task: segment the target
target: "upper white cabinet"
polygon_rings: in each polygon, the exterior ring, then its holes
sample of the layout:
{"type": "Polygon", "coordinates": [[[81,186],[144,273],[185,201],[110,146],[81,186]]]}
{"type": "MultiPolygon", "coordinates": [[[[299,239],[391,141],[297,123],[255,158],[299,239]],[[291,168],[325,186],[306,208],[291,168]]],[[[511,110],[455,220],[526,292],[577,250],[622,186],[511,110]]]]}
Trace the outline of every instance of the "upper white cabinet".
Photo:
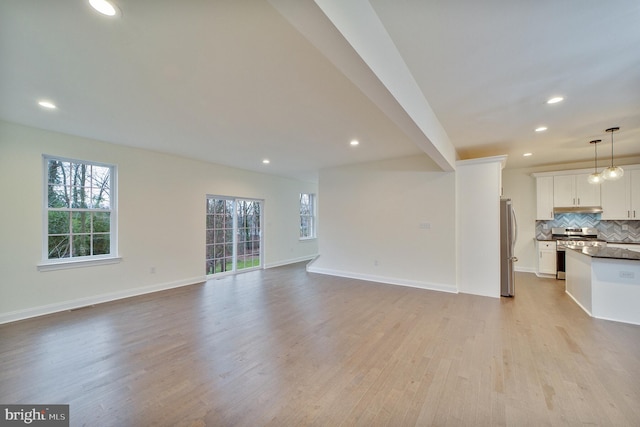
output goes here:
{"type": "Polygon", "coordinates": [[[553,220],[554,218],[553,210],[554,196],[554,184],[552,176],[536,177],[536,186],[537,202],[536,206],[537,210],[536,215],[536,220],[553,220]]]}
{"type": "Polygon", "coordinates": [[[554,207],[576,207],[599,206],[601,205],[600,185],[593,185],[588,182],[588,178],[589,174],[578,174],[576,175],[558,175],[553,177],[553,203],[554,207]]]}
{"type": "Polygon", "coordinates": [[[532,176],[536,178],[536,220],[554,220],[554,210],[561,212],[585,212],[589,211],[588,207],[602,207],[601,220],[640,220],[640,165],[623,165],[624,175],[619,181],[606,181],[601,184],[592,184],[588,183],[588,177],[592,170],[585,169],[577,170],[533,173],[532,176]]]}
{"type": "Polygon", "coordinates": [[[626,170],[624,175],[619,181],[605,181],[601,186],[603,212],[601,218],[604,220],[626,220],[631,219],[640,220],[640,170],[634,169],[626,170]]]}
{"type": "Polygon", "coordinates": [[[630,182],[631,190],[630,188],[631,201],[630,218],[633,219],[640,220],[640,170],[630,170],[630,176],[631,184],[630,182]]]}

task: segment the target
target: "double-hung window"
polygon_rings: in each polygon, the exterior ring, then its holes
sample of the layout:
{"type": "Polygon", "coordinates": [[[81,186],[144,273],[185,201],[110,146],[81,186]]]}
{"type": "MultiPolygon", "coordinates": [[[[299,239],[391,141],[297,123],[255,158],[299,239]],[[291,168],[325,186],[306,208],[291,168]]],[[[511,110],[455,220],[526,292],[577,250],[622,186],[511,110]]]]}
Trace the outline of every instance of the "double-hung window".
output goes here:
{"type": "Polygon", "coordinates": [[[43,265],[68,263],[74,261],[87,261],[117,258],[116,238],[115,189],[116,167],[112,165],[46,156],[44,160],[45,174],[45,201],[44,218],[43,265]]]}
{"type": "Polygon", "coordinates": [[[311,239],[316,237],[316,218],[315,214],[316,210],[315,204],[315,194],[305,193],[300,193],[300,239],[311,239]]]}

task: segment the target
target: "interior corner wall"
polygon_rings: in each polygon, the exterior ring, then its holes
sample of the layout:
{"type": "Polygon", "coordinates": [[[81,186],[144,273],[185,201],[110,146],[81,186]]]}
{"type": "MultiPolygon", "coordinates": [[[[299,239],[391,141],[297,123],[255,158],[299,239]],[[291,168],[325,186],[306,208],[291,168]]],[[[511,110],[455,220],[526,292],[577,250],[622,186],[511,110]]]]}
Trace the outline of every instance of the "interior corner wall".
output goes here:
{"type": "Polygon", "coordinates": [[[229,167],[42,130],[0,121],[0,193],[2,197],[0,219],[0,323],[143,293],[200,282],[205,279],[205,202],[207,194],[244,197],[264,200],[264,263],[267,267],[311,259],[317,254],[317,241],[299,241],[299,192],[317,193],[317,184],[245,171],[229,167]],[[38,271],[37,266],[41,261],[43,232],[43,154],[118,165],[118,230],[120,263],[52,271],[38,271]]]}
{"type": "Polygon", "coordinates": [[[308,271],[386,283],[455,292],[455,183],[454,173],[443,172],[425,155],[335,168],[321,171],[319,177],[319,258],[308,267],[308,271]]]}
{"type": "Polygon", "coordinates": [[[485,296],[500,297],[500,218],[501,161],[488,159],[477,159],[457,162],[456,169],[457,242],[458,266],[457,284],[459,292],[485,296]]]}

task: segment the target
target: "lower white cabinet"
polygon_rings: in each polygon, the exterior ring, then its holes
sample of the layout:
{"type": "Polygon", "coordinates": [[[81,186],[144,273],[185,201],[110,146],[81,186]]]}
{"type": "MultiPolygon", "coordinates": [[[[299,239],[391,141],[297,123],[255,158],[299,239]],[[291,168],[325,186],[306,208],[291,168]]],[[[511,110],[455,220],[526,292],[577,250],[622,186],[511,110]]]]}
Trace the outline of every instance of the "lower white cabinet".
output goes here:
{"type": "Polygon", "coordinates": [[[556,275],[556,241],[537,241],[538,263],[538,274],[545,274],[556,275]]]}

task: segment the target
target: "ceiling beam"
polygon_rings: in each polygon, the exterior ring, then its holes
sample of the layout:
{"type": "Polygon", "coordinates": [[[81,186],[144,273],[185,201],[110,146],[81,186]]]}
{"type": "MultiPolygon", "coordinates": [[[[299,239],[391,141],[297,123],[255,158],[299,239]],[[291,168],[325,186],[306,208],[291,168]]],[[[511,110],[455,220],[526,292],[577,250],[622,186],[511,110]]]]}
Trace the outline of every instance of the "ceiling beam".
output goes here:
{"type": "Polygon", "coordinates": [[[351,0],[347,2],[336,0],[313,0],[316,2],[293,0],[268,0],[273,6],[361,90],[444,171],[455,171],[456,152],[448,137],[377,15],[367,0],[351,0]]]}

